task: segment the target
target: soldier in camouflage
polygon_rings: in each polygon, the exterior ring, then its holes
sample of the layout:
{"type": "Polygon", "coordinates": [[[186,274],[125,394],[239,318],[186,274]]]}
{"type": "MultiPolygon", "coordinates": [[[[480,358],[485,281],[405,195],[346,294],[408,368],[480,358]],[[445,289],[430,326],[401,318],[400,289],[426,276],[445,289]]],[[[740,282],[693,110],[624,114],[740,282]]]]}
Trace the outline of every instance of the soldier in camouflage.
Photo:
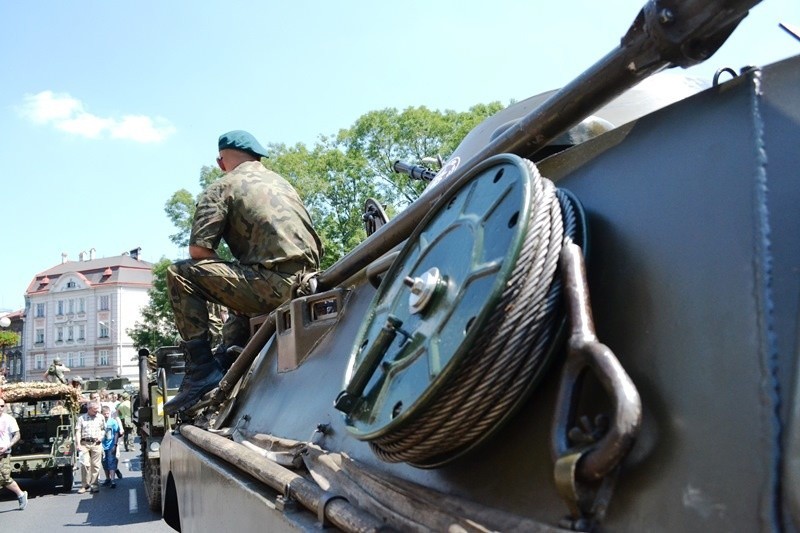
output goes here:
{"type": "Polygon", "coordinates": [[[305,208],[295,189],[279,175],[265,168],[259,159],[267,156],[266,151],[250,133],[238,130],[224,134],[219,138],[217,163],[226,174],[203,192],[197,204],[189,244],[190,259],[174,263],[167,270],[168,292],[186,355],[187,369],[179,393],[163,407],[169,416],[189,408],[218,383],[231,360],[212,356],[210,340],[208,302],[228,307],[229,316],[223,327],[223,342],[220,355],[230,346],[244,346],[249,336],[249,317],[270,312],[289,298],[293,285],[303,273],[318,270],[323,247],[305,208]],[[214,253],[223,238],[237,261],[223,261],[214,253]]]}

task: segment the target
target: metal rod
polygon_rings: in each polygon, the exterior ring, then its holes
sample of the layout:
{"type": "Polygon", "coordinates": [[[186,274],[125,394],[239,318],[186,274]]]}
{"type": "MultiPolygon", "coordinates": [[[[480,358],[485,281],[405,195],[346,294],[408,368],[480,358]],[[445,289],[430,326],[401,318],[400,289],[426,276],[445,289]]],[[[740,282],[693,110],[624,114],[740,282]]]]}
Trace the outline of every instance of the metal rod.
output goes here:
{"type": "Polygon", "coordinates": [[[213,397],[213,402],[219,404],[225,400],[228,394],[233,388],[239,380],[249,369],[255,359],[268,340],[276,332],[276,320],[275,313],[271,313],[255,333],[250,339],[231,367],[223,377],[213,397]]]}
{"type": "Polygon", "coordinates": [[[662,7],[654,0],[650,0],[644,6],[619,46],[535,109],[522,118],[464,163],[447,178],[434,185],[406,209],[319,276],[318,283],[321,291],[335,287],[405,240],[446,191],[459,185],[470,171],[487,158],[502,153],[512,153],[525,157],[533,153],[607,103],[644,79],[668,66],[687,67],[701,62],[711,56],[749,11],[759,0],[683,0],[674,3],[671,9],[662,7]]]}
{"type": "Polygon", "coordinates": [[[284,496],[292,498],[311,511],[321,515],[337,527],[345,531],[371,532],[387,530],[382,521],[361,510],[342,497],[333,498],[318,486],[299,475],[265,458],[260,454],[242,445],[215,434],[190,425],[181,425],[180,434],[195,445],[235,466],[264,483],[284,496]]]}

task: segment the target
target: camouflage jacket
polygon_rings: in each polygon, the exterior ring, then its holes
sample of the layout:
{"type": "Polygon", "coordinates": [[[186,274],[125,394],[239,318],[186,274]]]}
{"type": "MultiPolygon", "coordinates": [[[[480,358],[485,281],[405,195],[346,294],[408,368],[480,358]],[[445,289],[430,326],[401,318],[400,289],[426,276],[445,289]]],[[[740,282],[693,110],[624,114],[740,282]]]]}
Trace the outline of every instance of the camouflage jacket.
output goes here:
{"type": "Polygon", "coordinates": [[[241,263],[247,265],[260,264],[271,270],[283,262],[300,263],[312,269],[318,269],[322,250],[321,241],[312,226],[310,217],[295,189],[278,174],[268,170],[259,162],[244,162],[208,187],[201,196],[197,204],[189,244],[216,250],[221,238],[225,240],[234,256],[241,263]]]}

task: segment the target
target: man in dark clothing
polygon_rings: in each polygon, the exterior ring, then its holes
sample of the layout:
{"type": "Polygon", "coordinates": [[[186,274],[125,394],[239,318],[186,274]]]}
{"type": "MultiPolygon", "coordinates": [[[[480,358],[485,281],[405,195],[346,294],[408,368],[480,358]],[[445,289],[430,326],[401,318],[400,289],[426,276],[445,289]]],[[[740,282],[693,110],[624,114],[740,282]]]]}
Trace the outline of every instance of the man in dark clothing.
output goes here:
{"type": "Polygon", "coordinates": [[[249,336],[249,317],[272,311],[290,296],[292,286],[303,273],[318,270],[322,249],[321,241],[312,226],[310,217],[295,189],[279,175],[266,169],[260,160],[267,155],[265,149],[247,132],[236,130],[222,135],[218,140],[219,156],[216,162],[226,174],[203,192],[197,204],[189,244],[190,259],[174,263],[167,270],[168,292],[186,355],[186,373],[178,394],[164,405],[165,413],[172,415],[189,408],[218,384],[223,375],[223,368],[213,357],[210,344],[208,302],[228,307],[229,316],[223,328],[223,347],[244,346],[249,336]],[[214,252],[223,238],[237,260],[224,262],[214,252]]]}

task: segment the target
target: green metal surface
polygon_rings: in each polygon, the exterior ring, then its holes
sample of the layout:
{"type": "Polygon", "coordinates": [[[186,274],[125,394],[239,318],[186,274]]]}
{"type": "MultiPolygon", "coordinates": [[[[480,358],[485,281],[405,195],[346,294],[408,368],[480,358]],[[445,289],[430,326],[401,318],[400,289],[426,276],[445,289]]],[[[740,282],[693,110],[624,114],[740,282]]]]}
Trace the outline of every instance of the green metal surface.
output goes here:
{"type": "Polygon", "coordinates": [[[385,351],[375,372],[369,379],[358,402],[347,418],[348,429],[359,439],[370,440],[395,429],[418,415],[462,361],[480,334],[516,263],[529,222],[530,213],[531,177],[519,158],[512,156],[499,156],[476,168],[473,177],[463,187],[444,196],[413,234],[387,274],[374,299],[353,348],[347,380],[351,381],[390,316],[402,321],[395,338],[385,351]],[[440,271],[439,287],[421,313],[409,309],[410,288],[403,282],[407,277],[419,278],[435,267],[440,271]]]}

